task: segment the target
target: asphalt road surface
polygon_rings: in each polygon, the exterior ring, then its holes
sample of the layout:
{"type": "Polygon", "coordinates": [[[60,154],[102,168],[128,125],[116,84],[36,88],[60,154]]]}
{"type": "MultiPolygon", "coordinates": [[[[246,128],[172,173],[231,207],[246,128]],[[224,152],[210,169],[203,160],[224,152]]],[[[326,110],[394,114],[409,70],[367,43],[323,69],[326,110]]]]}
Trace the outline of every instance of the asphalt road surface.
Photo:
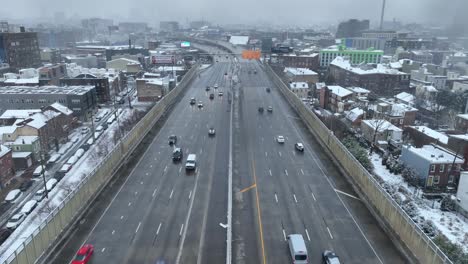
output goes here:
{"type": "Polygon", "coordinates": [[[302,234],[306,243],[310,263],[320,263],[322,251],[329,249],[336,252],[344,263],[405,263],[403,258],[340,173],[299,119],[265,74],[261,66],[256,62],[242,62],[240,75],[241,83],[234,106],[233,133],[234,137],[233,152],[234,163],[233,186],[234,190],[233,249],[235,263],[291,263],[286,236],[290,234],[302,234]],[[304,142],[305,152],[299,152],[293,147],[296,142],[304,142]],[[276,139],[280,134],[286,139],[282,145],[276,139]],[[265,107],[263,114],[258,111],[258,107],[265,107]],[[266,111],[269,106],[274,110],[271,112],[266,111]],[[266,90],[267,86],[271,88],[270,94],[266,90]]]}
{"type": "Polygon", "coordinates": [[[321,254],[326,248],[335,251],[345,263],[405,263],[403,258],[340,173],[267,77],[258,62],[235,62],[229,58],[218,58],[220,62],[216,63],[196,78],[134,169],[119,188],[112,186],[108,187],[107,204],[98,203],[49,263],[68,263],[82,244],[91,242],[96,248],[91,263],[226,263],[226,225],[229,154],[233,159],[233,263],[292,263],[285,236],[294,233],[302,234],[305,239],[311,263],[320,263],[321,254]],[[168,137],[173,134],[178,136],[177,146],[184,150],[183,162],[173,163],[171,157],[173,147],[168,145],[168,137]],[[189,153],[197,154],[197,169],[195,173],[186,173],[184,163],[189,153]],[[233,72],[239,74],[240,83],[231,86],[225,73],[231,76],[233,72]],[[305,153],[298,153],[293,147],[297,141],[305,144],[305,153]],[[188,103],[193,96],[204,104],[202,108],[188,103]],[[209,126],[217,129],[214,137],[207,136],[209,126]],[[285,144],[275,142],[278,135],[285,136],[285,144]],[[233,149],[229,147],[230,135],[233,141],[233,149]],[[209,94],[213,92],[216,98],[209,100],[209,94]],[[265,108],[263,113],[258,112],[259,105],[265,108]],[[218,91],[213,89],[214,83],[219,85],[218,91]],[[266,110],[270,106],[274,109],[271,113],[266,110]],[[207,84],[212,88],[205,92],[207,84]],[[272,92],[265,92],[268,86],[272,92]],[[223,97],[217,94],[223,90],[223,97]]]}

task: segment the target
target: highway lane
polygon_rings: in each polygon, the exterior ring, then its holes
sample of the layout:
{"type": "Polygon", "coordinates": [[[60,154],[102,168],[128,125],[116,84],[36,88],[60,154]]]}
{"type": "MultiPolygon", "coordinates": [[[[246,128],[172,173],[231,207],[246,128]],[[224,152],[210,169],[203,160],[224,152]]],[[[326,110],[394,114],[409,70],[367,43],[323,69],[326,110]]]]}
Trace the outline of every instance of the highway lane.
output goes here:
{"type": "MultiPolygon", "coordinates": [[[[227,157],[230,151],[222,141],[229,137],[229,132],[225,125],[229,118],[229,105],[225,97],[216,95],[214,100],[209,100],[205,87],[217,83],[226,94],[226,88],[221,86],[224,81],[224,73],[229,71],[230,63],[221,61],[202,73],[200,78],[196,78],[179,104],[177,104],[167,121],[137,165],[83,243],[93,243],[96,248],[92,263],[108,263],[109,261],[121,263],[154,263],[159,260],[168,263],[196,263],[204,258],[224,260],[224,254],[217,253],[226,251],[224,243],[204,247],[203,241],[225,241],[225,231],[217,224],[218,231],[212,226],[213,222],[225,222],[226,214],[225,205],[221,206],[208,202],[214,200],[225,202],[226,191],[221,188],[215,190],[212,186],[224,186],[223,177],[214,173],[222,173],[222,169],[227,167],[227,157]],[[186,176],[184,162],[174,164],[171,159],[172,149],[168,144],[167,138],[172,134],[178,135],[178,144],[184,151],[184,161],[189,153],[197,153],[198,167],[196,172],[186,176]],[[192,96],[205,105],[200,109],[196,106],[190,106],[188,102],[192,96]],[[208,129],[211,125],[218,130],[214,138],[208,138],[208,129]],[[204,234],[210,230],[211,234],[204,234]]],[[[55,258],[54,264],[68,262],[79,247],[65,250],[55,258]]],[[[82,244],[75,241],[71,237],[70,245],[82,244]]]]}
{"type": "Polygon", "coordinates": [[[403,259],[364,206],[357,200],[338,193],[334,190],[339,190],[356,196],[332,163],[309,135],[276,89],[268,94],[264,88],[273,86],[257,63],[242,63],[242,86],[239,91],[241,112],[238,121],[240,126],[233,133],[241,133],[246,147],[240,147],[238,155],[234,154],[234,161],[245,169],[234,174],[234,189],[238,190],[235,201],[235,237],[234,250],[238,263],[286,263],[290,261],[285,236],[292,233],[300,233],[305,238],[311,262],[319,262],[322,250],[329,249],[336,251],[346,263],[404,263],[403,259]],[[306,147],[305,153],[301,154],[294,150],[294,142],[304,142],[306,147]],[[273,113],[258,113],[258,106],[273,106],[273,113]],[[285,145],[280,145],[275,140],[276,135],[283,135],[286,139],[285,145]],[[257,74],[247,72],[252,69],[257,69],[257,74]],[[255,188],[239,191],[255,184],[255,188]],[[255,233],[257,238],[249,237],[255,233]],[[249,162],[242,160],[246,156],[249,162]],[[256,249],[249,252],[250,247],[256,249]]]}

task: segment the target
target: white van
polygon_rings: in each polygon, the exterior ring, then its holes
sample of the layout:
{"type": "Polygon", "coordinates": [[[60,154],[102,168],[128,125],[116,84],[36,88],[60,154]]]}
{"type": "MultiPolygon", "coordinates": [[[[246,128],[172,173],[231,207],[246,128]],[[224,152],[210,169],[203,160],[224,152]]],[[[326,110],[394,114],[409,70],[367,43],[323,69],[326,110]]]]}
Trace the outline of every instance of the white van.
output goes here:
{"type": "Polygon", "coordinates": [[[21,195],[22,194],[21,190],[17,189],[13,189],[15,190],[10,191],[6,197],[5,200],[6,202],[10,202],[11,203],[18,199],[21,195]]]}
{"type": "Polygon", "coordinates": [[[96,127],[95,132],[99,132],[98,133],[103,131],[105,129],[101,126],[97,126],[99,127],[96,127]]]}
{"type": "Polygon", "coordinates": [[[78,157],[77,156],[73,156],[71,157],[67,160],[66,164],[71,165],[75,164],[78,160],[78,157]]]}
{"type": "Polygon", "coordinates": [[[115,116],[113,115],[107,120],[107,124],[109,125],[112,124],[115,120],[115,116]]]}
{"type": "Polygon", "coordinates": [[[44,171],[43,166],[39,165],[34,171],[33,173],[33,177],[40,177],[44,171]]]}
{"type": "Polygon", "coordinates": [[[23,207],[22,206],[21,213],[22,213],[26,215],[30,214],[34,209],[37,205],[38,202],[35,200],[31,200],[27,202],[26,202],[23,207]]]}
{"type": "Polygon", "coordinates": [[[51,165],[55,163],[60,159],[61,155],[57,153],[52,155],[51,156],[47,162],[47,164],[51,165]]]}
{"type": "Polygon", "coordinates": [[[93,145],[94,141],[94,140],[95,139],[91,138],[87,140],[86,144],[91,145],[93,145]]]}
{"type": "Polygon", "coordinates": [[[292,263],[297,264],[307,264],[308,262],[307,248],[306,247],[305,242],[302,235],[300,234],[291,234],[287,236],[289,247],[292,260],[292,263]]]}
{"type": "Polygon", "coordinates": [[[49,192],[54,188],[58,181],[54,178],[51,179],[46,182],[46,188],[49,192]]]}
{"type": "Polygon", "coordinates": [[[187,158],[185,166],[186,168],[186,170],[194,170],[196,167],[196,154],[189,154],[187,158]]]}

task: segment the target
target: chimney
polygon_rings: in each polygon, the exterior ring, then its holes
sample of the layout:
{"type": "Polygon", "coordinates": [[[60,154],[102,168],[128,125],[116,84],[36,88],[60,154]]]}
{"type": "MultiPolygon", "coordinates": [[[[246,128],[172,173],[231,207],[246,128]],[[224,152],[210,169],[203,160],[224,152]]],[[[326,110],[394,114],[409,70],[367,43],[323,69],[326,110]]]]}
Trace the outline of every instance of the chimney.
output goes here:
{"type": "Polygon", "coordinates": [[[22,139],[22,144],[26,144],[24,139],[22,139]]]}
{"type": "Polygon", "coordinates": [[[23,33],[25,33],[25,27],[23,26],[20,27],[20,32],[23,33]]]}

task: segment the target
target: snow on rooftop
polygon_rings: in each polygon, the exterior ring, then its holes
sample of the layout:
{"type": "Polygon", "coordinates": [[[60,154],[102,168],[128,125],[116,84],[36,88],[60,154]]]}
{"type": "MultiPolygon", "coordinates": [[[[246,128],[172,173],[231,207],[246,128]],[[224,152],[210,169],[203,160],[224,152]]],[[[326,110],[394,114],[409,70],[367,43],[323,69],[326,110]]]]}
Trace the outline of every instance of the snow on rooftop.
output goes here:
{"type": "Polygon", "coordinates": [[[434,130],[428,127],[424,126],[409,126],[412,128],[432,138],[436,139],[442,143],[444,144],[448,144],[448,136],[444,134],[434,130]]]}
{"type": "Polygon", "coordinates": [[[50,106],[56,110],[64,114],[65,115],[69,115],[73,114],[73,111],[71,110],[67,107],[57,102],[56,102],[51,105],[50,106]]]}
{"type": "Polygon", "coordinates": [[[393,131],[401,131],[403,130],[399,128],[387,121],[382,119],[371,119],[361,121],[370,127],[374,130],[377,128],[378,128],[378,132],[383,132],[388,130],[393,131]]]}
{"type": "Polygon", "coordinates": [[[318,75],[317,73],[307,68],[300,68],[286,67],[284,70],[285,73],[289,73],[296,76],[299,75],[318,75]]]}
{"type": "Polygon", "coordinates": [[[355,93],[370,93],[370,91],[366,89],[359,87],[349,87],[346,89],[350,90],[355,93]]]}
{"type": "Polygon", "coordinates": [[[39,77],[33,77],[31,78],[10,79],[6,79],[5,78],[4,83],[10,85],[15,85],[32,84],[38,84],[39,82],[39,77]]]}
{"type": "Polygon", "coordinates": [[[358,108],[354,108],[346,113],[346,118],[351,121],[354,122],[361,116],[366,112],[362,109],[358,108]]]}
{"type": "Polygon", "coordinates": [[[340,97],[344,97],[353,94],[353,92],[347,89],[340,86],[327,86],[327,87],[331,92],[332,93],[340,97]]]}
{"type": "Polygon", "coordinates": [[[12,157],[15,158],[25,158],[29,157],[32,153],[30,152],[12,152],[12,157]]]}
{"type": "Polygon", "coordinates": [[[1,142],[1,138],[3,134],[10,134],[14,133],[17,127],[15,126],[0,126],[0,140],[1,142]]]}
{"type": "Polygon", "coordinates": [[[27,118],[36,113],[40,113],[42,111],[39,109],[13,109],[15,110],[10,109],[8,110],[6,110],[0,117],[0,119],[22,118],[27,118]]]}
{"type": "Polygon", "coordinates": [[[9,151],[10,153],[10,148],[9,148],[4,145],[1,145],[0,143],[0,157],[2,157],[8,153],[9,151]]]}
{"type": "Polygon", "coordinates": [[[400,93],[396,95],[395,94],[395,98],[404,102],[412,104],[414,102],[415,98],[415,96],[406,92],[402,92],[400,93]]]}
{"type": "Polygon", "coordinates": [[[455,156],[451,151],[432,145],[425,145],[420,148],[413,147],[408,145],[403,147],[407,148],[409,152],[410,151],[419,156],[427,160],[430,160],[431,163],[437,163],[435,164],[444,163],[450,163],[454,162],[458,164],[464,163],[463,159],[457,158],[454,160],[455,156]]]}
{"type": "Polygon", "coordinates": [[[457,115],[457,117],[467,120],[468,120],[468,114],[461,114],[457,115]]]}
{"type": "Polygon", "coordinates": [[[249,40],[249,36],[231,36],[229,42],[234,45],[247,45],[249,40]]]}
{"type": "Polygon", "coordinates": [[[338,56],[331,63],[331,65],[333,65],[360,75],[371,74],[379,74],[400,75],[406,75],[406,73],[393,69],[389,68],[386,66],[382,64],[377,64],[377,67],[375,68],[368,69],[364,69],[351,65],[350,61],[342,57],[338,56]]]}
{"type": "Polygon", "coordinates": [[[309,89],[309,87],[308,83],[304,82],[294,82],[290,83],[290,88],[301,89],[309,89]]]}

